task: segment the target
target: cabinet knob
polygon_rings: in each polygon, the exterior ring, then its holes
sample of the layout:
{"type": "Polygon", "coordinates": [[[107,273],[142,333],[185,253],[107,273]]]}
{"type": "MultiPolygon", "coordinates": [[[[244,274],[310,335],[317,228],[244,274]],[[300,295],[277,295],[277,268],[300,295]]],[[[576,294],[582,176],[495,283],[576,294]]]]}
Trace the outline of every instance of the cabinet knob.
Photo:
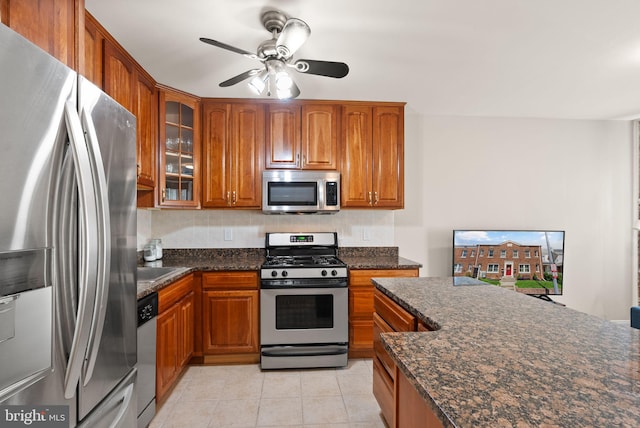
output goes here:
{"type": "Polygon", "coordinates": [[[378,192],[376,192],[378,191],[374,192],[374,205],[377,205],[379,201],[378,192]]]}
{"type": "Polygon", "coordinates": [[[232,194],[232,204],[235,205],[237,200],[236,195],[236,191],[233,191],[232,194]]]}
{"type": "Polygon", "coordinates": [[[370,204],[368,205],[372,205],[372,192],[368,192],[368,197],[367,202],[370,204]]]}
{"type": "Polygon", "coordinates": [[[230,192],[228,191],[227,190],[225,200],[228,206],[231,206],[230,192]]]}
{"type": "Polygon", "coordinates": [[[161,194],[162,202],[165,202],[166,196],[166,189],[164,188],[162,188],[161,194]]]}

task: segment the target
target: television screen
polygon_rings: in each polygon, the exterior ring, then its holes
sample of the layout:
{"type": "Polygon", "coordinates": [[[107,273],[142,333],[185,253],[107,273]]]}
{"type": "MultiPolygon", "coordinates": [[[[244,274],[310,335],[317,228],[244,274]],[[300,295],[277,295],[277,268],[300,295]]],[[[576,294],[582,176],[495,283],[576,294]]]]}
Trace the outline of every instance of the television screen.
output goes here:
{"type": "Polygon", "coordinates": [[[488,283],[525,294],[540,296],[561,295],[563,290],[564,231],[516,230],[453,230],[453,277],[461,276],[475,278],[488,283]]]}

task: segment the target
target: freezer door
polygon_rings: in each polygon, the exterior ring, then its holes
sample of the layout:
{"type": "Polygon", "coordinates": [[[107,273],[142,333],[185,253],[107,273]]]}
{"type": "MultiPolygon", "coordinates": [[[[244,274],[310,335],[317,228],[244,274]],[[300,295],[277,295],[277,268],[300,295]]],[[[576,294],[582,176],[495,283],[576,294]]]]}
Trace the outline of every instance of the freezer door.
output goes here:
{"type": "Polygon", "coordinates": [[[97,301],[94,310],[93,327],[80,387],[78,412],[80,421],[129,373],[136,363],[136,328],[137,324],[135,275],[136,269],[136,136],[135,117],[89,81],[80,77],[78,89],[80,118],[87,137],[87,145],[97,147],[96,155],[103,166],[104,179],[107,188],[105,204],[108,208],[106,223],[108,235],[105,259],[106,267],[105,284],[100,284],[96,291],[97,301]]]}
{"type": "Polygon", "coordinates": [[[128,375],[95,409],[79,426],[79,428],[131,428],[136,426],[137,415],[136,414],[136,385],[135,383],[137,372],[134,368],[128,375]]]}

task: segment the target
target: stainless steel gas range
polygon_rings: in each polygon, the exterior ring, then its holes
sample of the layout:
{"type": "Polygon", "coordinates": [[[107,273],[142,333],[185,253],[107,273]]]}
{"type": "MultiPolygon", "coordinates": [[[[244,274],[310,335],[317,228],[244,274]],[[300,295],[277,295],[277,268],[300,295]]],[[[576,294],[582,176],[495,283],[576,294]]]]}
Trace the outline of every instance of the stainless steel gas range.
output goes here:
{"type": "Polygon", "coordinates": [[[266,369],[334,367],[346,366],[348,357],[348,287],[347,266],[337,256],[338,242],[336,233],[331,232],[315,233],[267,233],[266,238],[267,259],[261,268],[260,306],[261,310],[261,368],[266,369]]]}

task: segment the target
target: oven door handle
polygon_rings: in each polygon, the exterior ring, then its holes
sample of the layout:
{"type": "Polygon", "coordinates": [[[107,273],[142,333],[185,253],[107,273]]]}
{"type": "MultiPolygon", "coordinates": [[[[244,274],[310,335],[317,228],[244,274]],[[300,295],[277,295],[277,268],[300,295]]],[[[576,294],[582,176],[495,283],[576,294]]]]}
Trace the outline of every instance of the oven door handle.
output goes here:
{"type": "Polygon", "coordinates": [[[291,347],[281,346],[270,348],[264,348],[261,350],[261,354],[266,357],[302,357],[317,356],[338,355],[342,355],[348,353],[347,343],[334,346],[321,345],[323,346],[289,346],[291,347]]]}

